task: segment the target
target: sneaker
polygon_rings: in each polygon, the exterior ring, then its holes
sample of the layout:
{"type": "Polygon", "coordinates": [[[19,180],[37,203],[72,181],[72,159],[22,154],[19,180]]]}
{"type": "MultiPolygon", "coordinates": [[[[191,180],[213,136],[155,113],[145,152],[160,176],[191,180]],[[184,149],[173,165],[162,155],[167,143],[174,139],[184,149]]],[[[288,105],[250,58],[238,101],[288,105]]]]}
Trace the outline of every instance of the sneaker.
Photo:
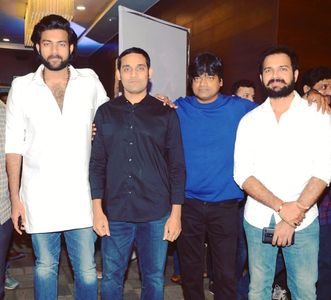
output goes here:
{"type": "Polygon", "coordinates": [[[210,280],[209,282],[209,286],[208,286],[210,294],[214,295],[214,282],[210,280]]]}
{"type": "Polygon", "coordinates": [[[286,289],[284,289],[280,286],[276,284],[274,287],[273,293],[272,295],[272,299],[275,300],[289,300],[289,297],[288,297],[286,289]]]}
{"type": "Polygon", "coordinates": [[[10,275],[8,271],[6,272],[5,283],[5,289],[10,290],[12,290],[18,287],[19,286],[19,282],[10,275]]]}

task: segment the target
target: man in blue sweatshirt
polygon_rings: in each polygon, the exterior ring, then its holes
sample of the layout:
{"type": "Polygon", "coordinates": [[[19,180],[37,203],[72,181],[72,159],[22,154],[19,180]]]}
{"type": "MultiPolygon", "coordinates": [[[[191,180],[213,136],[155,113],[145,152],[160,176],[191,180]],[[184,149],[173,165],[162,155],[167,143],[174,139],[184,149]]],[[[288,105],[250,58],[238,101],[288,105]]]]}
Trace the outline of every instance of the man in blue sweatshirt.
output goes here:
{"type": "Polygon", "coordinates": [[[256,104],[238,97],[221,95],[219,91],[223,84],[222,77],[222,63],[218,57],[209,53],[203,53],[196,57],[189,69],[189,76],[194,96],[179,98],[176,102],[183,140],[187,177],[186,176],[185,202],[182,209],[182,232],[178,242],[181,267],[182,283],[185,299],[204,299],[203,279],[204,263],[204,242],[207,234],[211,249],[215,299],[236,299],[236,260],[238,225],[238,202],[245,196],[233,179],[233,157],[236,132],[239,121],[246,113],[255,108],[256,104]]]}

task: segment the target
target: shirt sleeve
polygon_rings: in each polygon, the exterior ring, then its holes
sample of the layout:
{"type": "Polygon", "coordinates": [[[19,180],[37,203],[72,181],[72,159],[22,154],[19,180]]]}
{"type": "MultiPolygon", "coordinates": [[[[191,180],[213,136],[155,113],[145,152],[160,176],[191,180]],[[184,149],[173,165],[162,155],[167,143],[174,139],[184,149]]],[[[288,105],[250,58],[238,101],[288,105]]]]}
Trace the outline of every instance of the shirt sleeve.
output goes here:
{"type": "Polygon", "coordinates": [[[181,133],[178,119],[177,114],[175,110],[171,109],[168,123],[167,138],[166,146],[167,150],[167,159],[169,171],[169,178],[171,190],[171,204],[180,204],[184,203],[185,179],[185,166],[181,133]]]}
{"type": "Polygon", "coordinates": [[[315,153],[313,161],[313,169],[312,176],[320,179],[324,181],[329,185],[331,178],[331,115],[327,114],[316,113],[316,122],[315,133],[314,149],[315,147],[314,153],[315,153]]]}
{"type": "Polygon", "coordinates": [[[25,142],[25,120],[23,110],[23,95],[21,95],[21,90],[24,90],[18,85],[16,80],[14,80],[8,96],[7,102],[6,115],[6,135],[5,152],[8,153],[23,154],[25,142]]]}
{"type": "Polygon", "coordinates": [[[97,128],[96,135],[94,138],[92,146],[91,153],[89,168],[89,178],[90,182],[91,192],[92,199],[103,199],[104,197],[105,184],[106,174],[106,166],[107,162],[106,155],[106,150],[104,144],[104,140],[102,128],[102,114],[100,109],[98,109],[95,118],[94,122],[97,128]]]}
{"type": "Polygon", "coordinates": [[[249,127],[247,123],[247,117],[243,117],[240,122],[237,131],[235,146],[234,157],[234,178],[236,182],[242,190],[243,184],[247,178],[253,175],[253,171],[254,161],[253,162],[254,152],[253,146],[254,142],[251,139],[249,127]]]}

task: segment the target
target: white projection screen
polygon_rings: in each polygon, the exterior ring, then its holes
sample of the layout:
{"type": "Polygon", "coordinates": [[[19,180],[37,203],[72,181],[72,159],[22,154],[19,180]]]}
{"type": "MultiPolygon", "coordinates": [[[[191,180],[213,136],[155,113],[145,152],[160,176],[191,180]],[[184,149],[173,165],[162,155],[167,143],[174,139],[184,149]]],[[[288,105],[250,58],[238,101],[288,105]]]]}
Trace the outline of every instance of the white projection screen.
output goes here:
{"type": "Polygon", "coordinates": [[[151,67],[153,70],[153,75],[151,79],[151,87],[150,92],[152,95],[159,94],[165,95],[174,100],[181,96],[186,96],[186,77],[188,57],[188,41],[189,29],[157,19],[119,5],[119,53],[128,48],[133,47],[138,47],[144,49],[149,55],[151,59],[151,67]]]}

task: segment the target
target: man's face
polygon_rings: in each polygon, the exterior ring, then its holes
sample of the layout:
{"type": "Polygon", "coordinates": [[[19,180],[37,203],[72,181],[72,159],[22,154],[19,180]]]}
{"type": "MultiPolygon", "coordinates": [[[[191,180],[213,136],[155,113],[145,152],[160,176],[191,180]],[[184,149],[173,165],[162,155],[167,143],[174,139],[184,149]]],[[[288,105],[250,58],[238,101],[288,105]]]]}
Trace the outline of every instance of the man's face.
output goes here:
{"type": "Polygon", "coordinates": [[[293,71],[290,58],[287,54],[280,53],[278,54],[273,54],[266,57],[263,64],[263,69],[260,78],[264,86],[269,97],[274,98],[280,98],[285,97],[289,95],[293,92],[294,88],[298,75],[298,70],[293,71]]]}
{"type": "Polygon", "coordinates": [[[121,58],[121,69],[116,71],[118,79],[122,82],[126,94],[138,95],[139,94],[146,93],[147,91],[148,82],[150,78],[151,74],[151,70],[148,68],[145,57],[141,54],[135,53],[131,53],[121,58]]]}
{"type": "Polygon", "coordinates": [[[316,90],[320,93],[325,96],[329,96],[327,97],[328,101],[328,104],[331,105],[331,78],[329,79],[324,79],[316,83],[313,87],[316,90]]]}
{"type": "Polygon", "coordinates": [[[253,87],[239,87],[236,93],[236,95],[240,97],[251,101],[254,102],[255,96],[255,91],[253,87]]]}
{"type": "Polygon", "coordinates": [[[68,33],[64,30],[60,29],[54,29],[50,30],[42,31],[40,43],[36,45],[36,47],[41,57],[43,63],[47,69],[54,71],[61,70],[67,66],[69,62],[69,57],[73,50],[74,45],[69,45],[68,37],[68,33]]]}
{"type": "Polygon", "coordinates": [[[197,98],[198,101],[202,103],[210,103],[216,100],[217,99],[220,88],[223,84],[222,79],[221,79],[216,75],[209,75],[205,72],[204,74],[194,77],[192,81],[192,89],[194,94],[197,98]]]}

